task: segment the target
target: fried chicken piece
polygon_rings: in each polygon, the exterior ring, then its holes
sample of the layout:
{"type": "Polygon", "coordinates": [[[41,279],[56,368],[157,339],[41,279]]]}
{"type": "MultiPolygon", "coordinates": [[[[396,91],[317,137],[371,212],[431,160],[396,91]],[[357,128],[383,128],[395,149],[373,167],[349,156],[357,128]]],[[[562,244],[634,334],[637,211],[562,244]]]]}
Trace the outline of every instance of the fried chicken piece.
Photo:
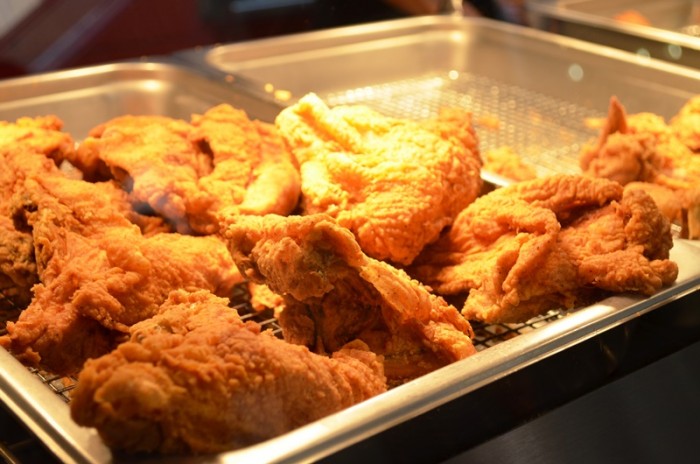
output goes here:
{"type": "Polygon", "coordinates": [[[187,198],[198,193],[197,178],[211,172],[211,161],[210,156],[197,150],[190,138],[194,129],[186,121],[160,116],[123,116],[115,118],[91,130],[88,137],[79,145],[76,156],[69,160],[82,171],[87,180],[116,179],[130,195],[131,200],[138,210],[155,212],[172,223],[179,232],[191,232],[187,217],[187,198]]]}
{"type": "Polygon", "coordinates": [[[202,288],[226,297],[241,278],[224,243],[215,236],[199,237],[162,233],[147,236],[127,218],[131,211],[124,192],[110,183],[89,183],[84,181],[50,177],[45,179],[27,179],[24,195],[17,198],[14,214],[32,235],[40,283],[34,287],[34,299],[16,322],[7,325],[8,334],[0,342],[26,364],[42,366],[57,374],[70,374],[78,371],[87,358],[101,355],[110,350],[123,336],[130,325],[152,316],[171,290],[179,288],[202,288]]]}
{"type": "Polygon", "coordinates": [[[633,24],[645,26],[651,26],[650,20],[640,12],[634,9],[627,9],[615,14],[612,18],[618,21],[633,24]]]}
{"type": "Polygon", "coordinates": [[[697,95],[687,101],[686,103],[670,121],[670,128],[678,139],[686,146],[696,153],[700,153],[700,95],[697,95]]]}
{"type": "Polygon", "coordinates": [[[224,210],[233,206],[238,213],[262,215],[270,213],[285,215],[291,213],[297,205],[301,190],[299,172],[284,141],[272,124],[249,119],[244,111],[223,104],[209,110],[201,116],[194,115],[191,122],[196,129],[192,138],[207,152],[212,152],[214,171],[199,179],[199,187],[215,200],[208,211],[197,210],[194,216],[207,215],[202,226],[193,227],[200,232],[213,233],[218,225],[218,217],[224,210]]]}
{"type": "Polygon", "coordinates": [[[57,116],[49,115],[34,118],[26,117],[19,118],[14,122],[0,121],[0,151],[4,153],[10,152],[21,153],[41,154],[53,160],[54,164],[58,166],[74,152],[74,141],[68,133],[62,132],[63,123],[57,116]]]}
{"type": "Polygon", "coordinates": [[[37,282],[36,264],[33,258],[33,248],[31,235],[16,230],[10,218],[5,216],[0,216],[0,320],[12,319],[18,315],[19,311],[28,305],[32,297],[31,287],[37,282]]]}
{"type": "Polygon", "coordinates": [[[217,232],[219,212],[224,208],[234,206],[244,213],[264,214],[270,212],[288,214],[296,205],[300,191],[298,172],[284,143],[272,125],[250,120],[243,111],[235,109],[229,105],[221,105],[211,109],[202,115],[193,115],[191,124],[186,121],[159,116],[122,116],[96,127],[79,147],[76,156],[70,160],[91,180],[114,178],[124,185],[137,209],[154,211],[174,224],[176,231],[183,233],[212,234],[217,232]]]}
{"type": "Polygon", "coordinates": [[[87,362],[79,377],[70,405],[72,418],[80,425],[96,428],[105,443],[114,450],[132,452],[189,453],[214,453],[249,446],[277,436],[386,391],[380,358],[368,351],[365,344],[353,341],[328,357],[313,354],[305,347],[289,344],[265,332],[255,322],[243,322],[227,301],[203,291],[192,293],[177,291],[171,294],[154,317],[130,327],[130,339],[108,355],[87,362]]]}
{"type": "Polygon", "coordinates": [[[11,318],[27,306],[31,298],[31,289],[38,279],[31,238],[30,234],[16,229],[10,215],[11,209],[10,205],[12,196],[22,187],[25,179],[34,177],[63,176],[57,165],[61,163],[68,153],[72,152],[74,144],[69,134],[61,132],[62,122],[54,116],[32,118],[21,118],[14,122],[0,121],[0,163],[3,167],[0,171],[0,309],[7,318],[11,318]]]}
{"type": "Polygon", "coordinates": [[[274,215],[230,217],[223,229],[236,264],[249,280],[265,284],[284,298],[284,308],[278,318],[286,341],[307,346],[317,353],[329,353],[356,339],[366,342],[372,351],[384,357],[385,372],[390,385],[396,385],[473,354],[475,349],[470,338],[472,331],[469,324],[456,309],[396,268],[366,256],[350,231],[340,226],[329,216],[322,214],[283,217],[274,215]]]}
{"type": "Polygon", "coordinates": [[[519,183],[496,190],[480,198],[462,212],[448,232],[422,253],[408,272],[443,295],[469,294],[461,313],[469,319],[489,322],[521,322],[552,309],[568,309],[590,302],[600,292],[635,292],[649,295],[676,280],[678,268],[667,256],[672,243],[669,223],[646,192],[635,190],[624,191],[617,182],[580,176],[557,175],[519,183]]]}
{"type": "Polygon", "coordinates": [[[480,174],[481,162],[469,112],[453,109],[447,110],[435,119],[421,122],[390,118],[363,106],[338,106],[331,109],[315,94],[309,94],[281,112],[274,122],[290,146],[300,166],[303,214],[325,213],[335,218],[338,224],[351,230],[365,253],[374,258],[402,264],[409,264],[425,245],[437,239],[441,230],[452,222],[457,213],[476,198],[482,185],[480,174]]]}
{"type": "MultiPolygon", "coordinates": [[[[621,103],[614,96],[610,102],[608,118],[597,143],[583,149],[579,159],[581,168],[585,174],[617,181],[624,185],[634,182],[645,182],[663,186],[676,192],[676,200],[680,207],[680,216],[670,217],[672,221],[688,224],[688,211],[695,211],[699,207],[692,202],[695,197],[692,192],[700,183],[700,157],[692,151],[692,136],[700,137],[700,126],[695,124],[700,113],[697,109],[698,103],[694,100],[689,101],[673,120],[676,126],[668,126],[660,116],[650,113],[640,113],[628,117],[621,103]]],[[[700,235],[689,234],[687,229],[682,234],[699,239],[700,235]]]]}
{"type": "Polygon", "coordinates": [[[511,181],[520,181],[533,179],[537,177],[537,172],[534,166],[525,162],[512,147],[505,146],[489,150],[485,153],[483,170],[499,175],[511,181]]]}

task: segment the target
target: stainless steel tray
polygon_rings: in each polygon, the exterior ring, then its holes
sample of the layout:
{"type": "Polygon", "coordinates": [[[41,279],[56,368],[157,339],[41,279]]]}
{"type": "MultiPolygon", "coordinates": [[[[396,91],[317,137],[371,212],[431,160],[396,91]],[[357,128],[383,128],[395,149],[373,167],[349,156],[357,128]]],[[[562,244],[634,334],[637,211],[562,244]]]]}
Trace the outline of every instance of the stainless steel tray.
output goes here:
{"type": "Polygon", "coordinates": [[[667,1],[641,0],[527,0],[525,3],[529,24],[535,27],[596,43],[615,47],[639,54],[700,69],[700,2],[696,0],[671,0],[667,1]],[[649,20],[649,24],[637,24],[616,20],[617,15],[626,11],[636,11],[649,20]]]}
{"type": "Polygon", "coordinates": [[[0,81],[0,119],[13,121],[22,116],[58,115],[64,122],[64,131],[69,133],[77,140],[83,139],[94,126],[116,116],[128,114],[160,114],[189,120],[192,113],[202,112],[218,103],[227,102],[246,110],[250,117],[272,122],[281,105],[248,95],[234,84],[204,74],[173,60],[164,58],[158,61],[140,62],[124,62],[39,74],[0,81]]]}
{"type": "MultiPolygon", "coordinates": [[[[663,311],[663,304],[700,289],[700,249],[685,240],[677,239],[670,257],[679,264],[679,277],[674,285],[649,298],[620,295],[603,300],[597,304],[564,314],[553,313],[525,324],[486,327],[480,337],[478,353],[357,405],[276,438],[242,450],[208,456],[155,458],[126,458],[112,455],[102,443],[94,430],[79,427],[70,419],[67,402],[60,379],[41,377],[28,370],[5,351],[0,349],[0,399],[14,411],[63,462],[141,462],[162,461],[182,463],[208,462],[213,463],[285,463],[312,462],[446,403],[568,348],[653,310],[663,311]],[[491,339],[486,333],[495,334],[491,339]]],[[[474,427],[478,427],[478,420],[471,418],[474,427]]]]}
{"type": "MultiPolygon", "coordinates": [[[[364,101],[405,117],[423,117],[450,101],[471,105],[477,117],[497,114],[507,141],[525,140],[524,146],[543,146],[552,141],[553,164],[548,169],[567,169],[566,160],[576,150],[570,139],[580,140],[591,135],[577,132],[583,116],[604,114],[610,93],[619,95],[631,111],[653,110],[669,117],[696,91],[700,73],[664,63],[639,63],[633,55],[533,30],[482,20],[431,17],[389,22],[184,52],[171,63],[132,63],[90,68],[0,82],[0,118],[11,119],[24,115],[55,113],[66,122],[66,128],[79,140],[94,124],[123,113],[158,113],[182,118],[225,100],[246,109],[251,116],[271,121],[281,107],[310,90],[334,101],[364,101]],[[518,112],[535,108],[526,118],[518,112]],[[196,72],[173,63],[197,68],[196,72]],[[550,131],[546,141],[538,138],[550,131]],[[472,84],[479,92],[470,94],[472,84]]],[[[238,451],[212,456],[171,458],[179,462],[311,462],[358,442],[615,327],[700,288],[700,248],[678,239],[671,253],[681,269],[677,283],[649,299],[621,295],[567,314],[555,312],[526,324],[482,327],[477,341],[479,353],[363,403],[272,440],[238,451]]],[[[69,419],[65,387],[71,381],[36,375],[0,349],[0,398],[65,462],[104,462],[121,460],[106,449],[94,430],[79,428],[69,419]]],[[[532,150],[533,159],[541,156],[540,150],[532,150]]]]}
{"type": "Polygon", "coordinates": [[[331,103],[366,103],[389,115],[419,119],[433,115],[443,106],[462,106],[473,111],[482,149],[508,145],[539,167],[540,174],[555,172],[578,172],[577,156],[582,145],[596,135],[584,126],[584,118],[605,116],[610,96],[617,95],[630,112],[652,111],[665,117],[673,116],[683,104],[700,89],[700,72],[577,40],[520,26],[479,18],[444,16],[429,16],[349,27],[184,51],[177,56],[200,69],[221,73],[263,99],[289,104],[308,92],[315,92],[331,103]]]}

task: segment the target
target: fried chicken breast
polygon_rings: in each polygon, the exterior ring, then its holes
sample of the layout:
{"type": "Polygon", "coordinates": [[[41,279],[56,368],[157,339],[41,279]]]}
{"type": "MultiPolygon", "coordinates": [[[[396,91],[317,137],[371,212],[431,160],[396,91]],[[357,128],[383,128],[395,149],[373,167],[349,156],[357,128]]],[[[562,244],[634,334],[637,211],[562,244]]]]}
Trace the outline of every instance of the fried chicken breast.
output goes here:
{"type": "Polygon", "coordinates": [[[426,244],[435,240],[443,228],[450,224],[458,212],[475,199],[481,188],[480,168],[481,162],[469,112],[449,109],[435,119],[421,122],[389,118],[365,106],[338,106],[330,109],[317,95],[308,94],[293,105],[281,111],[274,122],[290,147],[300,166],[303,214],[325,213],[335,218],[338,224],[352,231],[364,252],[373,258],[408,265],[426,244]]]}
{"type": "Polygon", "coordinates": [[[307,346],[317,353],[330,353],[357,339],[362,340],[374,352],[384,357],[385,371],[390,386],[398,384],[475,353],[470,325],[456,310],[403,272],[386,263],[367,257],[362,251],[352,233],[339,225],[329,215],[315,215],[282,217],[277,215],[231,217],[222,228],[235,261],[242,273],[252,281],[265,284],[271,289],[284,297],[284,307],[278,318],[286,341],[307,346]]]}
{"type": "Polygon", "coordinates": [[[87,362],[79,377],[70,405],[72,418],[80,425],[96,428],[105,443],[114,450],[130,452],[193,453],[219,452],[248,446],[279,435],[350,406],[385,391],[386,386],[380,358],[369,351],[362,342],[354,342],[343,347],[329,357],[313,354],[306,347],[289,344],[265,332],[255,322],[243,322],[227,301],[204,291],[194,292],[176,291],[171,294],[154,317],[131,327],[129,340],[107,355],[87,362]]]}
{"type": "Polygon", "coordinates": [[[235,207],[245,213],[259,214],[272,213],[287,214],[296,206],[300,192],[298,172],[284,143],[272,125],[250,120],[244,112],[225,104],[211,108],[202,115],[193,115],[192,122],[155,115],[117,117],[96,127],[80,145],[75,155],[69,159],[91,180],[116,179],[124,187],[137,210],[154,212],[172,223],[177,232],[189,234],[213,234],[217,232],[218,215],[223,208],[235,207]]]}
{"type": "Polygon", "coordinates": [[[450,230],[436,243],[428,247],[407,271],[442,295],[468,294],[461,313],[469,319],[489,322],[521,322],[552,309],[569,309],[588,302],[601,292],[634,292],[650,295],[677,279],[678,266],[668,259],[672,241],[669,222],[659,211],[651,197],[641,190],[624,191],[619,183],[603,179],[566,175],[556,175],[519,183],[493,191],[480,198],[460,213],[450,230]]]}

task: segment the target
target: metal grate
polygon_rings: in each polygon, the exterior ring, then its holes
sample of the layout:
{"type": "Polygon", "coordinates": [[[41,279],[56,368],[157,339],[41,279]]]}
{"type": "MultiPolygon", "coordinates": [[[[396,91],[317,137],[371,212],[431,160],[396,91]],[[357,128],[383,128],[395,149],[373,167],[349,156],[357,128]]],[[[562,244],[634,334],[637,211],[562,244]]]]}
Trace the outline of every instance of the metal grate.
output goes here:
{"type": "Polygon", "coordinates": [[[601,113],[552,97],[516,86],[505,84],[494,79],[465,72],[434,73],[414,78],[336,92],[322,96],[330,105],[349,104],[365,104],[388,116],[421,120],[437,115],[440,109],[447,107],[457,107],[469,110],[473,116],[482,151],[508,146],[514,149],[523,159],[536,167],[539,175],[558,173],[580,173],[578,157],[583,145],[591,141],[597,134],[596,130],[588,129],[584,123],[587,119],[605,117],[601,113]]]}
{"type": "Polygon", "coordinates": [[[481,351],[485,349],[498,344],[522,334],[532,331],[564,316],[565,312],[552,310],[543,315],[538,316],[524,323],[511,324],[487,324],[476,322],[471,323],[474,333],[474,337],[473,342],[477,350],[481,351]]]}

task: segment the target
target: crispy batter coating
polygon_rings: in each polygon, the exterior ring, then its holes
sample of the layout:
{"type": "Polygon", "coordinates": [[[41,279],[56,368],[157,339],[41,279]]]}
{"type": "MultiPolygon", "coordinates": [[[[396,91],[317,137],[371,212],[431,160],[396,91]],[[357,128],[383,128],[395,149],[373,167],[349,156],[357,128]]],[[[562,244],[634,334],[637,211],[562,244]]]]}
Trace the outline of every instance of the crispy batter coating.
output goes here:
{"type": "Polygon", "coordinates": [[[425,245],[437,239],[441,230],[452,222],[457,213],[476,198],[481,188],[480,168],[481,163],[469,113],[454,109],[446,111],[433,121],[417,122],[386,117],[364,106],[338,106],[331,109],[315,94],[309,94],[279,113],[275,123],[293,151],[301,170],[303,214],[325,213],[335,218],[338,224],[351,230],[365,253],[374,258],[402,264],[409,264],[425,245]]]}
{"type": "Polygon", "coordinates": [[[22,194],[15,197],[14,215],[27,231],[31,232],[38,272],[41,282],[34,287],[34,299],[16,322],[7,325],[8,334],[0,342],[27,364],[40,364],[55,373],[66,374],[77,372],[88,357],[99,356],[113,347],[133,323],[152,316],[171,290],[178,288],[203,288],[226,296],[241,278],[223,242],[215,236],[197,237],[166,233],[145,234],[130,220],[131,210],[125,193],[109,182],[93,183],[59,177],[27,179],[22,194]]]}
{"type": "Polygon", "coordinates": [[[78,385],[72,396],[71,415],[78,424],[95,427],[107,445],[116,450],[131,452],[196,453],[218,452],[248,446],[279,435],[350,406],[385,391],[386,386],[380,358],[371,353],[363,343],[355,342],[340,349],[330,357],[313,354],[305,347],[289,344],[265,332],[255,322],[243,322],[227,301],[204,291],[194,292],[176,291],[171,294],[154,317],[130,327],[130,339],[108,355],[87,362],[78,379],[78,385]]]}
{"type": "Polygon", "coordinates": [[[697,95],[687,101],[686,103],[670,121],[670,128],[678,139],[686,146],[697,154],[700,153],[700,95],[697,95]]]}
{"type": "Polygon", "coordinates": [[[507,146],[503,146],[486,151],[484,155],[484,163],[483,170],[497,174],[511,181],[521,181],[533,179],[537,177],[537,172],[534,165],[528,163],[511,147],[507,146]]]}
{"type": "Polygon", "coordinates": [[[608,180],[566,175],[557,175],[519,183],[492,192],[480,198],[461,213],[449,231],[437,242],[426,249],[408,271],[441,295],[469,294],[461,311],[468,319],[489,322],[520,322],[555,308],[571,308],[588,302],[594,289],[610,292],[636,292],[649,295],[676,280],[678,266],[667,258],[673,244],[668,221],[645,192],[637,190],[624,191],[620,184],[608,180]]]}
{"type": "Polygon", "coordinates": [[[139,210],[153,211],[173,224],[176,230],[182,233],[213,234],[217,232],[218,216],[223,208],[235,207],[243,213],[262,214],[272,212],[287,215],[296,205],[300,191],[298,172],[284,143],[272,125],[250,120],[244,111],[223,104],[210,109],[202,115],[193,115],[191,124],[182,120],[152,115],[118,117],[96,127],[80,145],[75,156],[69,159],[83,171],[88,180],[116,178],[130,194],[131,200],[139,210]]]}
{"type": "MultiPolygon", "coordinates": [[[[50,115],[33,118],[27,117],[18,118],[15,122],[0,121],[0,151],[4,153],[12,153],[16,155],[24,153],[41,154],[53,160],[54,164],[57,166],[74,152],[74,141],[68,133],[62,132],[63,123],[57,116],[50,115]]],[[[0,194],[6,194],[3,190],[0,194]]]]}
{"type": "Polygon", "coordinates": [[[348,342],[359,339],[368,344],[371,350],[384,356],[386,374],[390,385],[399,384],[476,352],[471,340],[471,327],[456,309],[399,270],[386,263],[367,257],[360,248],[352,233],[323,213],[305,216],[285,217],[273,215],[231,217],[225,227],[224,233],[235,261],[242,273],[253,281],[263,283],[284,297],[284,308],[279,317],[286,341],[307,346],[319,353],[334,352],[348,342]]]}

